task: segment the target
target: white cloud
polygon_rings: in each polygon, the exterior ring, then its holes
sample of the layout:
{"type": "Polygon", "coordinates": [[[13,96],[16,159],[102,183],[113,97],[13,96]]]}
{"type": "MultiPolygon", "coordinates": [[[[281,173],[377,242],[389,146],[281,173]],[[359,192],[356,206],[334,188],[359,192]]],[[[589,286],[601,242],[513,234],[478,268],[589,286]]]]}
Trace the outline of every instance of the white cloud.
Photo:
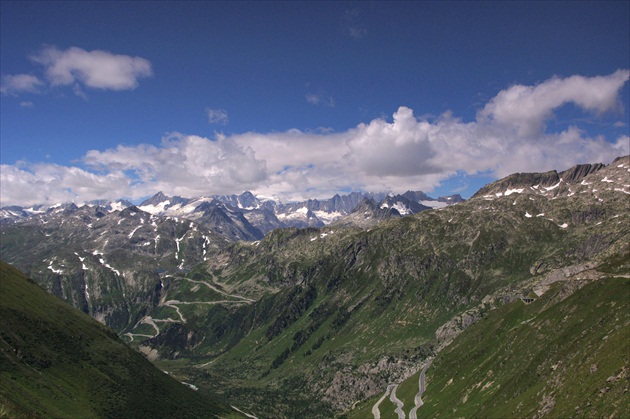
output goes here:
{"type": "Polygon", "coordinates": [[[33,165],[21,164],[0,166],[0,188],[3,206],[15,204],[27,206],[37,204],[63,202],[82,202],[88,200],[107,198],[115,199],[129,194],[130,181],[122,172],[114,171],[101,175],[89,172],[76,167],[66,167],[53,164],[42,163],[33,165]]]}
{"type": "Polygon", "coordinates": [[[228,112],[222,109],[216,109],[206,108],[206,113],[208,120],[208,124],[215,124],[226,125],[229,121],[228,112]]]}
{"type": "Polygon", "coordinates": [[[137,87],[139,78],[148,77],[152,75],[151,63],[144,58],[125,55],[118,55],[105,51],[98,50],[88,51],[76,47],[72,47],[64,51],[58,49],[54,47],[48,47],[30,58],[35,62],[45,66],[45,76],[52,86],[76,85],[78,83],[91,88],[110,90],[131,90],[137,87]]]}
{"type": "Polygon", "coordinates": [[[20,93],[27,92],[34,93],[38,91],[38,88],[44,84],[40,79],[35,76],[28,74],[19,74],[15,75],[8,75],[2,76],[0,87],[0,93],[8,95],[14,95],[20,93]]]}
{"type": "Polygon", "coordinates": [[[2,166],[2,205],[56,201],[65,196],[84,199],[129,197],[138,198],[163,190],[167,194],[188,196],[237,193],[248,190],[268,196],[277,196],[286,200],[328,197],[342,190],[355,190],[403,192],[410,189],[430,192],[443,181],[457,174],[464,176],[482,173],[500,177],[516,172],[562,170],[579,163],[596,162],[608,163],[617,156],[630,154],[630,137],[622,136],[617,139],[594,137],[573,125],[560,132],[545,132],[545,121],[554,116],[555,109],[570,101],[586,111],[599,113],[616,108],[619,92],[628,78],[628,71],[619,71],[609,76],[554,78],[535,86],[513,86],[497,94],[479,113],[476,121],[464,122],[447,112],[431,122],[414,116],[412,109],[402,106],[394,113],[391,121],[380,118],[342,132],[305,132],[295,129],[279,133],[246,133],[229,136],[218,134],[213,140],[192,135],[173,134],[158,145],[119,146],[113,149],[89,151],[82,160],[90,170],[50,165],[26,166],[2,166]]]}
{"type": "Polygon", "coordinates": [[[187,136],[176,133],[163,140],[161,146],[140,145],[132,147],[122,146],[105,151],[91,150],[84,156],[84,161],[87,165],[96,169],[108,171],[131,171],[139,181],[134,187],[134,196],[144,196],[158,190],[179,195],[189,196],[210,193],[230,193],[235,190],[244,190],[255,186],[266,177],[265,162],[257,159],[252,150],[238,145],[229,139],[220,138],[215,141],[196,136],[187,136]]]}
{"type": "Polygon", "coordinates": [[[435,153],[429,140],[429,135],[433,127],[427,122],[419,122],[414,116],[412,110],[406,107],[400,107],[393,117],[393,122],[389,123],[381,119],[374,120],[366,125],[361,123],[347,142],[348,150],[344,157],[360,172],[373,176],[391,176],[402,177],[426,174],[440,170],[432,166],[429,161],[435,153]]]}
{"type": "Polygon", "coordinates": [[[630,70],[619,70],[609,76],[587,77],[576,75],[562,79],[558,78],[553,78],[535,86],[515,85],[501,92],[490,101],[478,115],[479,120],[490,120],[514,127],[520,135],[527,136],[537,135],[543,131],[545,122],[556,108],[571,102],[585,110],[603,112],[610,110],[617,106],[618,91],[628,80],[630,76],[630,70]]]}

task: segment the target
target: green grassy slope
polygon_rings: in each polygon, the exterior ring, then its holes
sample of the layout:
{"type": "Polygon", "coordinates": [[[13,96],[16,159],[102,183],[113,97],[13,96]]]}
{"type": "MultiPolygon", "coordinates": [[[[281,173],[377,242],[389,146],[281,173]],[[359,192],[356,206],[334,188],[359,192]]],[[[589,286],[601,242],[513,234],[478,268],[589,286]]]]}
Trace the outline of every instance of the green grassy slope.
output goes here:
{"type": "Polygon", "coordinates": [[[157,369],[149,362],[118,339],[114,332],[53,296],[48,294],[8,264],[0,261],[0,417],[74,417],[78,418],[101,417],[239,417],[226,405],[214,401],[206,395],[195,392],[157,369]]]}
{"type": "MultiPolygon", "coordinates": [[[[468,329],[443,351],[437,357],[427,372],[427,389],[423,399],[425,403],[418,412],[419,417],[626,417],[630,407],[630,279],[612,277],[591,282],[564,300],[558,302],[566,292],[567,283],[561,287],[558,283],[542,297],[529,305],[517,301],[502,307],[468,329]]],[[[417,381],[404,383],[417,392],[417,381]]]]}

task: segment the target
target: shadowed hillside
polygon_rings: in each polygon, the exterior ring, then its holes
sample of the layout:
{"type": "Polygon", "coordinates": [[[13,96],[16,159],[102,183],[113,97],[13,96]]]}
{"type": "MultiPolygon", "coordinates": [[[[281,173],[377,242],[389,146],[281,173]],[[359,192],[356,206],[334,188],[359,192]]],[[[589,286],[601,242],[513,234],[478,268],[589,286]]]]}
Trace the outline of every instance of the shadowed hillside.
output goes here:
{"type": "Polygon", "coordinates": [[[120,341],[114,332],[53,296],[48,294],[8,264],[0,261],[0,417],[226,417],[233,414],[230,408],[188,388],[157,369],[139,354],[120,341]]]}

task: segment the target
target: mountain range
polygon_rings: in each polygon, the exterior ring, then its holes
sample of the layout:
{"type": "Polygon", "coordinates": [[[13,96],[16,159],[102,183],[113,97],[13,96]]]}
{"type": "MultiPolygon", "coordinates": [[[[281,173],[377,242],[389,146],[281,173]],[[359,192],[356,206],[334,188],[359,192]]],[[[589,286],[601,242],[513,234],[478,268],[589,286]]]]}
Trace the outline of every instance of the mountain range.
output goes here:
{"type": "Polygon", "coordinates": [[[113,203],[90,206],[61,205],[36,215],[33,208],[2,224],[1,256],[47,290],[110,327],[130,345],[162,369],[210,394],[262,417],[392,416],[395,409],[419,416],[622,416],[629,402],[630,327],[626,302],[630,300],[630,157],[625,156],[608,165],[587,163],[561,172],[514,174],[484,187],[469,200],[450,206],[447,198],[433,209],[425,209],[425,195],[410,192],[399,197],[349,195],[325,201],[280,205],[246,195],[188,199],[158,195],[136,206],[113,203]]]}
{"type": "MultiPolygon", "coordinates": [[[[218,195],[207,197],[185,198],[177,196],[169,197],[160,192],[142,202],[136,208],[154,215],[188,219],[218,230],[225,229],[223,233],[229,240],[257,240],[273,229],[291,227],[322,227],[351,214],[360,202],[364,200],[373,201],[378,208],[391,208],[390,216],[403,216],[416,213],[426,209],[439,208],[464,201],[459,194],[435,199],[419,191],[409,191],[402,195],[365,193],[356,192],[346,195],[337,195],[325,200],[310,199],[306,201],[286,203],[280,203],[270,199],[257,198],[250,192],[245,192],[239,195],[218,195]]],[[[27,219],[74,208],[76,204],[68,203],[49,206],[40,205],[27,208],[16,206],[4,207],[0,209],[0,225],[27,219]]],[[[118,211],[135,205],[124,200],[112,201],[91,201],[81,206],[97,207],[103,213],[118,211]]]]}

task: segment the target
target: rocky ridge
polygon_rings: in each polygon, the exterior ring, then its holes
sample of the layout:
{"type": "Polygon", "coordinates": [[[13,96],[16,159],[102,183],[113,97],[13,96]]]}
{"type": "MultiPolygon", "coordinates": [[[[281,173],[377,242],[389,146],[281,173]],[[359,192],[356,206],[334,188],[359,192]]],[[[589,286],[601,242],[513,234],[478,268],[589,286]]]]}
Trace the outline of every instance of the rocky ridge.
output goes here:
{"type": "Polygon", "coordinates": [[[571,196],[577,193],[586,193],[590,191],[595,193],[599,190],[617,190],[621,192],[630,193],[630,185],[626,180],[625,172],[629,169],[626,161],[628,157],[619,157],[608,166],[600,163],[594,164],[580,164],[562,172],[552,171],[544,173],[517,173],[481,188],[472,198],[494,199],[503,196],[508,196],[512,194],[531,194],[549,197],[571,196]],[[606,167],[605,175],[601,177],[589,176],[600,171],[606,167]],[[590,183],[585,180],[586,176],[592,179],[590,183]]]}

